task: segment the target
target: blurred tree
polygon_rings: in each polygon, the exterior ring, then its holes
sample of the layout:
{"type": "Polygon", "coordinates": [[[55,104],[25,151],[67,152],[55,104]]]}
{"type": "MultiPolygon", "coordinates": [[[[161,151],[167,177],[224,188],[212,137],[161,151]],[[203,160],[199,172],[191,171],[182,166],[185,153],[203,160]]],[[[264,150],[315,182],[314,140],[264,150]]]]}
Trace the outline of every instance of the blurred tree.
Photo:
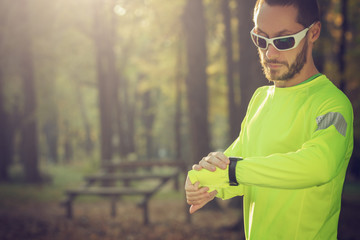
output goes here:
{"type": "Polygon", "coordinates": [[[58,136],[59,136],[57,124],[57,119],[58,119],[56,110],[54,112],[44,124],[43,129],[47,145],[47,156],[50,161],[54,163],[58,163],[58,136]]]}
{"type": "Polygon", "coordinates": [[[65,120],[64,125],[64,134],[63,132],[64,138],[64,159],[65,163],[70,163],[73,158],[74,151],[72,142],[73,142],[74,135],[73,135],[69,126],[69,122],[65,120]]]}
{"type": "Polygon", "coordinates": [[[346,89],[346,78],[345,80],[346,64],[346,36],[348,29],[348,0],[341,0],[341,13],[342,17],[341,30],[341,34],[339,46],[338,57],[338,61],[340,76],[340,82],[339,87],[344,93],[346,89]]]}
{"type": "Polygon", "coordinates": [[[181,39],[178,43],[176,55],[176,68],[175,73],[176,71],[175,82],[175,104],[174,127],[175,137],[174,139],[175,153],[174,155],[176,160],[178,160],[182,159],[182,153],[181,148],[182,150],[181,131],[181,119],[183,115],[182,104],[182,95],[183,75],[184,63],[183,56],[184,58],[183,49],[181,39]]]}
{"type": "MultiPolygon", "coordinates": [[[[5,105],[4,86],[5,80],[3,72],[4,64],[4,59],[6,59],[4,56],[3,47],[4,35],[0,33],[0,54],[2,57],[0,60],[0,127],[3,131],[0,131],[0,181],[5,181],[9,180],[9,175],[8,168],[10,161],[11,157],[10,152],[11,146],[9,143],[8,130],[9,132],[9,121],[8,114],[5,109],[5,105]]],[[[0,32],[4,32],[5,25],[5,21],[4,17],[6,16],[6,12],[3,11],[4,7],[4,1],[0,1],[0,9],[2,10],[0,13],[0,32]]]]}
{"type": "MultiPolygon", "coordinates": [[[[4,104],[5,103],[4,98],[3,92],[4,88],[4,80],[2,68],[3,65],[0,64],[0,127],[2,130],[0,133],[0,181],[5,181],[9,180],[9,169],[8,169],[11,158],[10,152],[11,146],[10,141],[9,143],[8,131],[10,130],[9,125],[9,120],[8,115],[6,112],[4,104]]],[[[1,35],[0,38],[0,47],[2,42],[1,39],[1,35]]]]}
{"type": "MultiPolygon", "coordinates": [[[[141,114],[142,125],[144,126],[144,135],[145,147],[146,149],[145,154],[147,157],[146,159],[148,160],[156,155],[154,151],[153,131],[153,127],[155,118],[155,98],[157,94],[155,89],[149,89],[142,93],[141,98],[142,105],[141,114]]],[[[140,77],[139,75],[139,83],[141,84],[142,81],[146,81],[147,80],[145,75],[141,75],[140,77]]]]}
{"type": "Polygon", "coordinates": [[[329,0],[318,0],[319,4],[320,11],[321,31],[320,37],[314,46],[313,56],[315,64],[318,70],[323,73],[325,69],[326,59],[326,54],[327,56],[326,50],[327,46],[331,40],[331,38],[328,29],[328,22],[326,21],[326,17],[330,6],[332,5],[330,3],[329,5],[329,0]]]}
{"type": "Polygon", "coordinates": [[[18,11],[17,20],[22,24],[19,24],[19,46],[21,55],[20,58],[20,72],[23,83],[22,84],[24,98],[23,107],[23,118],[21,124],[21,143],[20,147],[21,159],[24,167],[25,177],[28,182],[37,182],[41,180],[38,165],[38,147],[37,114],[36,91],[34,69],[32,51],[32,45],[31,28],[29,14],[28,0],[23,0],[18,2],[17,11],[18,11]]]}
{"type": "MultiPolygon", "coordinates": [[[[116,116],[117,130],[119,140],[117,149],[118,149],[119,156],[124,157],[128,156],[131,153],[135,152],[135,147],[134,134],[135,136],[134,121],[135,113],[134,108],[135,108],[129,100],[129,92],[128,80],[122,73],[124,72],[125,66],[129,57],[129,53],[134,45],[132,39],[128,44],[130,45],[121,46],[122,52],[121,56],[119,56],[120,60],[120,65],[118,69],[118,77],[115,83],[115,87],[116,91],[115,95],[116,101],[115,100],[116,113],[115,111],[116,116]]],[[[121,41],[120,39],[116,42],[121,41]]]]}
{"type": "Polygon", "coordinates": [[[116,89],[114,88],[115,84],[114,83],[116,79],[115,58],[114,51],[113,34],[111,22],[111,16],[114,14],[111,7],[114,5],[106,1],[101,1],[93,0],[94,23],[93,28],[94,32],[93,34],[95,46],[96,56],[97,76],[99,96],[100,124],[101,160],[108,161],[112,159],[113,153],[113,147],[112,143],[113,135],[113,117],[115,94],[116,89]]]}
{"type": "Polygon", "coordinates": [[[360,6],[360,2],[356,0],[348,0],[348,30],[345,36],[346,38],[348,51],[346,53],[346,73],[345,73],[347,84],[346,88],[346,92],[349,98],[352,103],[354,112],[354,148],[353,152],[352,157],[349,164],[349,171],[352,175],[358,179],[360,179],[360,77],[358,73],[360,58],[360,25],[359,16],[360,6]]]}
{"type": "Polygon", "coordinates": [[[89,155],[92,153],[94,146],[94,144],[91,138],[91,131],[90,122],[87,115],[86,110],[86,106],[84,102],[83,96],[78,79],[75,79],[75,88],[76,98],[79,106],[80,114],[83,124],[85,135],[85,140],[84,144],[85,150],[89,155]]]}
{"type": "Polygon", "coordinates": [[[129,101],[129,88],[127,79],[123,76],[118,79],[118,85],[122,87],[117,87],[118,91],[118,95],[116,103],[116,109],[118,129],[119,141],[119,145],[118,147],[120,156],[126,156],[131,153],[135,152],[135,142],[134,138],[135,134],[135,107],[131,101],[129,101]]]}
{"type": "Polygon", "coordinates": [[[238,107],[235,101],[234,84],[234,71],[233,48],[232,34],[231,19],[231,12],[229,6],[230,0],[221,0],[221,7],[223,18],[223,20],[225,27],[224,31],[225,39],[224,43],[226,51],[226,73],[228,92],[227,96],[228,102],[228,107],[230,135],[230,139],[231,141],[237,138],[238,134],[240,130],[240,118],[239,120],[240,115],[238,109],[238,107]]]}
{"type": "Polygon", "coordinates": [[[241,122],[245,116],[248,104],[253,94],[257,88],[261,86],[265,83],[263,74],[261,69],[259,63],[258,57],[256,53],[256,49],[253,45],[252,41],[249,34],[254,25],[253,22],[253,15],[254,1],[249,1],[237,0],[237,8],[238,30],[239,59],[238,63],[238,67],[240,82],[240,90],[241,100],[239,112],[240,112],[240,120],[236,129],[232,129],[231,131],[235,131],[238,137],[240,130],[240,126],[241,122]]]}
{"type": "Polygon", "coordinates": [[[207,155],[210,151],[210,139],[208,119],[208,91],[206,69],[207,62],[206,39],[206,29],[204,15],[204,9],[202,0],[187,0],[182,18],[187,47],[186,49],[187,57],[187,67],[188,71],[186,79],[188,110],[190,119],[191,139],[193,154],[193,162],[198,162],[202,157],[207,155]]]}

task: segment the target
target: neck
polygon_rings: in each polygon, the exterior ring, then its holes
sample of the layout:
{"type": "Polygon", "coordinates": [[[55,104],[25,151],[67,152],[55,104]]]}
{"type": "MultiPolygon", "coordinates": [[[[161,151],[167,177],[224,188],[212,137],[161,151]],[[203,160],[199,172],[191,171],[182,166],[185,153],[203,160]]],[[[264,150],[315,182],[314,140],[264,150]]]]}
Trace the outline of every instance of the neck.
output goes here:
{"type": "Polygon", "coordinates": [[[283,80],[274,80],[274,83],[275,87],[285,88],[287,87],[291,87],[297,85],[306,80],[312,76],[318,73],[320,73],[319,72],[315,66],[315,65],[312,58],[308,58],[309,60],[304,66],[302,70],[291,79],[285,81],[283,80]]]}

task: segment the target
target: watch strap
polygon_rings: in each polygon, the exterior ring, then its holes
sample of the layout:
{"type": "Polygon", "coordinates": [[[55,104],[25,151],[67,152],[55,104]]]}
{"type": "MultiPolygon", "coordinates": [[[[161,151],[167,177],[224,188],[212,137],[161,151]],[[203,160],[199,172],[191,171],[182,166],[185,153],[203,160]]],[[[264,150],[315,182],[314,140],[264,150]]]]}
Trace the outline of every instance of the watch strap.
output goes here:
{"type": "Polygon", "coordinates": [[[242,158],[240,157],[229,157],[230,162],[229,167],[228,173],[229,177],[229,180],[230,186],[237,186],[240,184],[237,182],[236,175],[236,166],[238,161],[242,160],[242,158]]]}

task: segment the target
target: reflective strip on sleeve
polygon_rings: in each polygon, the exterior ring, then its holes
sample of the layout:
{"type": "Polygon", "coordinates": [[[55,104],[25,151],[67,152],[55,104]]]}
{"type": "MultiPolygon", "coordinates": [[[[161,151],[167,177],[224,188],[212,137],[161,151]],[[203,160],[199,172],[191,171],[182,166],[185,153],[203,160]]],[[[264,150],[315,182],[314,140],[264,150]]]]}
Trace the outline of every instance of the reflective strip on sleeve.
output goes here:
{"type": "Polygon", "coordinates": [[[339,133],[345,137],[346,136],[347,124],[346,120],[344,118],[341,113],[335,112],[330,112],[328,113],[320,116],[316,118],[316,120],[318,127],[315,131],[325,129],[331,126],[332,125],[334,125],[336,129],[339,133]]]}

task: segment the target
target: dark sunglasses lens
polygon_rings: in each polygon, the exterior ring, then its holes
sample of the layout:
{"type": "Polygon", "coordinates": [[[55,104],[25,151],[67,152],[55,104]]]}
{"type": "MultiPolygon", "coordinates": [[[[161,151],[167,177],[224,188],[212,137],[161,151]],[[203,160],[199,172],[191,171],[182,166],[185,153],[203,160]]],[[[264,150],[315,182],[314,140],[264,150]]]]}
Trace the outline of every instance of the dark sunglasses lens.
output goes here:
{"type": "Polygon", "coordinates": [[[253,35],[252,36],[254,41],[256,45],[260,48],[266,48],[267,42],[266,44],[266,40],[260,37],[253,35]]]}
{"type": "Polygon", "coordinates": [[[278,49],[283,50],[288,49],[293,47],[295,43],[295,41],[294,37],[286,37],[288,38],[283,38],[274,40],[274,44],[278,49]]]}

